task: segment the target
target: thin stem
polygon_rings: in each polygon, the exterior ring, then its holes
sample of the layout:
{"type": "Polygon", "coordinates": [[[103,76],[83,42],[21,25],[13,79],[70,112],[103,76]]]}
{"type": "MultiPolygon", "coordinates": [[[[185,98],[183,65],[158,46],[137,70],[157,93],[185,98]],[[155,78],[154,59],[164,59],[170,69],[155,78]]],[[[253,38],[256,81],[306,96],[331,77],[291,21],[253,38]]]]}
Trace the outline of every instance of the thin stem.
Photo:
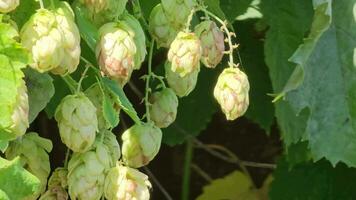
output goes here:
{"type": "Polygon", "coordinates": [[[137,87],[132,81],[129,81],[128,84],[132,91],[138,96],[140,100],[145,97],[143,95],[141,92],[137,87]]]}
{"type": "Polygon", "coordinates": [[[159,80],[161,83],[163,87],[163,88],[167,88],[166,87],[165,83],[163,79],[164,79],[164,77],[156,75],[155,73],[152,73],[152,77],[159,80]]]}
{"type": "Polygon", "coordinates": [[[54,9],[55,9],[55,5],[54,0],[49,1],[51,2],[51,8],[54,9]]]}
{"type": "Polygon", "coordinates": [[[145,99],[146,114],[147,122],[150,122],[149,105],[150,104],[148,99],[149,97],[150,90],[151,90],[149,86],[151,75],[152,77],[152,61],[154,45],[154,40],[152,40],[150,46],[148,61],[148,73],[146,77],[145,97],[144,101],[145,99]]]}
{"type": "Polygon", "coordinates": [[[201,168],[197,165],[193,163],[191,166],[194,171],[198,174],[209,183],[212,182],[213,179],[211,178],[209,174],[208,174],[201,168]]]}
{"type": "Polygon", "coordinates": [[[145,166],[144,168],[143,166],[143,168],[145,172],[153,181],[161,191],[163,195],[164,195],[167,200],[173,200],[173,198],[171,196],[158,180],[155,176],[149,169],[149,168],[145,166]]]}
{"type": "Polygon", "coordinates": [[[185,32],[190,32],[190,25],[194,14],[196,10],[193,8],[190,13],[187,20],[185,27],[185,32]]]}
{"type": "Polygon", "coordinates": [[[191,140],[187,140],[186,144],[186,148],[183,172],[182,191],[182,195],[181,199],[184,200],[188,200],[189,198],[190,180],[191,169],[191,165],[193,157],[193,149],[194,151],[193,145],[193,141],[191,140]]]}
{"type": "Polygon", "coordinates": [[[76,90],[78,94],[81,90],[81,86],[83,79],[84,79],[87,72],[89,68],[89,67],[87,64],[86,67],[84,71],[81,76],[80,81],[79,79],[77,90],[76,90]]]}
{"type": "Polygon", "coordinates": [[[68,75],[64,76],[61,76],[61,77],[68,86],[70,90],[73,94],[76,92],[76,87],[73,85],[71,80],[69,79],[72,79],[68,77],[70,76],[68,75]]]}
{"type": "Polygon", "coordinates": [[[43,9],[44,9],[44,7],[43,0],[39,0],[40,8],[43,9]]]}
{"type": "Polygon", "coordinates": [[[65,156],[64,167],[65,168],[69,167],[68,166],[68,162],[69,158],[70,150],[71,149],[67,148],[65,156]]]}

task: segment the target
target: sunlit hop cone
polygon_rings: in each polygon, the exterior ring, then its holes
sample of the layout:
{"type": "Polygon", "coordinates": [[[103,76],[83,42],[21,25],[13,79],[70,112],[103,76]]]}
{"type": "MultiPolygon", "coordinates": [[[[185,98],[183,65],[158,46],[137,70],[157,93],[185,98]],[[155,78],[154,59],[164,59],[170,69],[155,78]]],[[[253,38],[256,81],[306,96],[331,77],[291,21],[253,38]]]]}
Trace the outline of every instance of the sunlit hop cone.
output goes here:
{"type": "Polygon", "coordinates": [[[98,123],[96,113],[96,109],[92,102],[82,93],[78,94],[66,96],[61,102],[56,109],[55,118],[58,124],[60,134],[62,142],[69,148],[75,152],[84,152],[88,150],[94,142],[97,129],[98,131],[98,123]]]}
{"type": "MultiPolygon", "coordinates": [[[[110,128],[110,123],[105,120],[103,113],[103,100],[104,102],[103,94],[98,83],[95,83],[85,91],[86,96],[87,96],[94,105],[97,108],[96,113],[98,121],[98,126],[99,130],[108,129],[110,128]]],[[[119,104],[114,101],[114,99],[110,98],[109,100],[110,102],[113,106],[115,110],[117,115],[119,115],[120,112],[120,108],[119,104]]]]}
{"type": "Polygon", "coordinates": [[[107,76],[113,79],[118,81],[122,86],[126,84],[130,78],[132,72],[135,66],[134,59],[136,52],[136,46],[133,38],[134,36],[133,32],[131,32],[129,27],[125,27],[117,23],[108,23],[101,27],[99,31],[100,37],[96,50],[96,55],[102,72],[107,76]]]}
{"type": "Polygon", "coordinates": [[[151,12],[149,20],[149,30],[152,36],[155,40],[156,41],[158,46],[161,47],[169,48],[170,45],[176,36],[178,32],[178,30],[171,25],[167,18],[165,13],[163,11],[161,4],[158,4],[151,12]]]}
{"type": "Polygon", "coordinates": [[[20,0],[0,0],[0,12],[3,13],[7,13],[16,9],[17,5],[18,6],[20,2],[20,0]]]}
{"type": "Polygon", "coordinates": [[[200,60],[201,56],[201,46],[199,38],[193,33],[179,32],[177,36],[171,45],[168,54],[168,59],[171,63],[171,67],[172,71],[178,73],[182,77],[183,77],[193,72],[199,65],[200,60]]]}
{"type": "Polygon", "coordinates": [[[198,79],[198,75],[200,70],[200,67],[198,67],[192,72],[184,77],[182,77],[177,73],[172,71],[171,68],[171,64],[168,62],[166,62],[165,67],[165,73],[166,79],[170,88],[174,91],[177,96],[182,97],[189,95],[194,89],[196,85],[198,79]]]}
{"type": "Polygon", "coordinates": [[[180,29],[183,28],[187,21],[192,9],[196,5],[196,1],[194,0],[161,0],[163,9],[167,16],[169,20],[175,27],[180,29]]]}
{"type": "Polygon", "coordinates": [[[248,79],[245,73],[241,71],[237,68],[226,68],[219,76],[217,83],[214,90],[214,95],[216,99],[220,105],[222,110],[225,114],[228,120],[233,120],[243,115],[246,111],[248,107],[249,103],[249,84],[248,79]]]}
{"type": "Polygon", "coordinates": [[[131,167],[138,168],[147,165],[157,154],[160,148],[162,137],[162,133],[160,129],[156,127],[152,124],[136,124],[125,131],[122,135],[122,152],[123,160],[127,165],[131,167]]]}
{"type": "Polygon", "coordinates": [[[57,168],[52,174],[49,179],[48,183],[48,187],[46,192],[45,193],[41,195],[40,200],[67,200],[68,198],[68,194],[66,190],[65,189],[67,186],[67,175],[68,173],[66,169],[64,168],[57,168]]]}
{"type": "Polygon", "coordinates": [[[128,0],[79,0],[80,3],[84,5],[87,9],[88,10],[87,14],[89,19],[95,23],[93,24],[99,25],[99,26],[107,22],[113,21],[124,12],[127,1],[128,0]]]}
{"type": "Polygon", "coordinates": [[[161,128],[165,128],[175,121],[177,113],[178,105],[178,99],[176,95],[173,90],[169,88],[166,88],[162,90],[154,93],[153,93],[149,100],[150,104],[151,104],[150,107],[149,112],[151,119],[155,124],[157,127],[161,128]]]}
{"type": "Polygon", "coordinates": [[[19,84],[19,85],[16,98],[16,103],[14,104],[12,110],[13,108],[11,119],[12,119],[12,123],[9,128],[10,134],[12,138],[15,138],[24,134],[25,134],[26,130],[29,126],[28,116],[29,114],[29,106],[28,99],[27,88],[24,81],[22,80],[19,84]]]}
{"type": "Polygon", "coordinates": [[[105,178],[107,171],[115,165],[111,165],[112,160],[108,148],[100,140],[96,140],[95,144],[93,145],[92,149],[84,153],[74,153],[71,158],[68,164],[68,188],[70,199],[87,200],[99,200],[103,194],[105,178]]]}
{"type": "Polygon", "coordinates": [[[6,154],[6,158],[11,159],[15,158],[16,156],[20,156],[21,162],[26,169],[31,173],[37,177],[41,182],[41,186],[40,193],[33,194],[33,199],[35,199],[46,189],[47,181],[50,171],[50,165],[48,153],[52,150],[52,142],[49,140],[41,137],[36,133],[31,132],[26,134],[21,138],[10,143],[8,148],[5,153],[6,154]]]}
{"type": "Polygon", "coordinates": [[[54,187],[52,187],[47,189],[47,191],[38,199],[41,200],[68,200],[68,195],[67,191],[63,188],[58,186],[54,187]]]}
{"type": "Polygon", "coordinates": [[[117,166],[113,168],[109,171],[105,181],[105,187],[104,191],[106,199],[111,200],[149,200],[150,196],[149,189],[151,188],[151,184],[148,180],[148,176],[135,169],[123,166],[118,164],[117,166]]]}
{"type": "Polygon", "coordinates": [[[78,29],[74,22],[74,16],[70,7],[67,3],[61,2],[59,7],[56,11],[51,11],[44,9],[39,9],[22,28],[20,33],[23,46],[31,52],[33,62],[30,66],[40,72],[44,72],[52,70],[53,73],[63,75],[74,72],[79,64],[80,54],[80,37],[78,29]]]}
{"type": "Polygon", "coordinates": [[[200,39],[202,47],[202,56],[201,60],[206,67],[211,68],[215,68],[217,64],[221,62],[225,49],[224,40],[224,35],[222,31],[216,26],[215,22],[211,21],[205,21],[200,23],[200,24],[196,26],[195,31],[198,36],[200,39]]]}

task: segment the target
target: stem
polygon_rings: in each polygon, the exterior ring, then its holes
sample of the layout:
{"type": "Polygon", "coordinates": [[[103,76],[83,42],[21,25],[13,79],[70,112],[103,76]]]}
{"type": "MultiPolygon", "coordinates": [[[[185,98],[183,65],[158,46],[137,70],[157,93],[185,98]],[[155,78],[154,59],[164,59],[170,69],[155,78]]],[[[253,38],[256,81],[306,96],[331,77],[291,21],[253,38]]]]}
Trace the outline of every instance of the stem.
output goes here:
{"type": "Polygon", "coordinates": [[[49,1],[51,2],[51,8],[54,10],[55,9],[55,5],[54,0],[49,1]]]}
{"type": "Polygon", "coordinates": [[[182,200],[189,200],[190,179],[191,169],[191,165],[193,157],[193,141],[191,140],[187,140],[186,147],[185,157],[184,164],[183,178],[182,185],[182,200]]]}
{"type": "Polygon", "coordinates": [[[69,158],[70,150],[71,149],[67,148],[66,155],[65,154],[64,168],[67,168],[68,166],[68,162],[69,158]]]}
{"type": "Polygon", "coordinates": [[[76,92],[76,88],[72,81],[74,81],[68,76],[70,75],[65,75],[67,76],[61,76],[65,83],[66,83],[73,94],[76,92]]]}
{"type": "Polygon", "coordinates": [[[44,7],[43,0],[39,0],[40,8],[43,9],[44,9],[44,7]]]}
{"type": "Polygon", "coordinates": [[[190,32],[190,25],[194,14],[196,10],[193,8],[190,13],[187,20],[185,27],[185,32],[190,32]]]}
{"type": "Polygon", "coordinates": [[[81,86],[83,79],[84,79],[87,72],[89,68],[89,67],[87,64],[86,67],[84,71],[81,76],[80,81],[79,79],[78,86],[76,91],[78,94],[81,90],[81,86]]]}
{"type": "Polygon", "coordinates": [[[154,175],[149,169],[148,167],[144,166],[143,168],[145,172],[153,181],[161,191],[163,195],[164,195],[167,200],[173,200],[173,198],[171,196],[158,180],[154,175]]]}
{"type": "Polygon", "coordinates": [[[152,40],[150,46],[148,61],[148,73],[146,77],[145,97],[144,101],[145,99],[146,114],[147,122],[150,122],[149,103],[148,98],[149,97],[150,87],[149,88],[150,79],[152,75],[152,61],[154,45],[154,40],[152,40]]]}

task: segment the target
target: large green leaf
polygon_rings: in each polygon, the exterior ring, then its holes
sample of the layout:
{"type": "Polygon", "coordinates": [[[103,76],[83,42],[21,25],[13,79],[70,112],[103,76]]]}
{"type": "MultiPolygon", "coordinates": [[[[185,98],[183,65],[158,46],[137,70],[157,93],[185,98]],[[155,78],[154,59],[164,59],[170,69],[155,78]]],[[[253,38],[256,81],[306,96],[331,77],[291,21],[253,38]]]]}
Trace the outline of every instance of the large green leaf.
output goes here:
{"type": "Polygon", "coordinates": [[[356,170],[353,168],[349,168],[342,164],[338,164],[335,168],[328,162],[323,160],[316,163],[308,162],[310,163],[296,165],[291,170],[288,164],[284,161],[279,162],[276,170],[273,175],[274,179],[271,186],[270,195],[270,200],[347,200],[356,199],[356,185],[354,184],[356,175],[356,170]]]}
{"type": "Polygon", "coordinates": [[[29,121],[30,123],[37,117],[38,113],[44,109],[54,94],[54,89],[53,80],[50,75],[41,73],[38,72],[29,68],[25,70],[25,74],[26,78],[25,77],[27,88],[28,88],[29,106],[29,121]]]}
{"type": "Polygon", "coordinates": [[[213,96],[213,89],[220,71],[222,67],[212,70],[202,66],[199,76],[197,85],[193,92],[187,97],[180,99],[178,108],[177,117],[175,121],[172,125],[165,129],[163,129],[163,142],[167,144],[172,145],[180,144],[184,142],[186,138],[193,136],[197,136],[202,130],[204,130],[211,119],[213,114],[217,111],[217,104],[213,96]]]}
{"type": "Polygon", "coordinates": [[[5,197],[12,200],[20,200],[25,199],[38,191],[40,186],[40,180],[24,169],[21,164],[20,160],[18,157],[10,161],[7,160],[0,157],[0,198],[5,197]]]}
{"type": "Polygon", "coordinates": [[[236,17],[245,13],[250,6],[250,5],[253,0],[220,0],[221,9],[223,10],[225,14],[227,19],[232,22],[236,19],[236,17]]]}

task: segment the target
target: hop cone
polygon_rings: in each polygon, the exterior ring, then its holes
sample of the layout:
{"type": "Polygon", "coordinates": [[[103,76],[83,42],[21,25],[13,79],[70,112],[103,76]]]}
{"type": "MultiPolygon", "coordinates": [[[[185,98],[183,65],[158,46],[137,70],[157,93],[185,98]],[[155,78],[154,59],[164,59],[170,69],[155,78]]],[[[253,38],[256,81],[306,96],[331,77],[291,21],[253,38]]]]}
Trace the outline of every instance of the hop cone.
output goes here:
{"type": "Polygon", "coordinates": [[[127,1],[128,0],[79,0],[79,2],[87,8],[87,12],[86,14],[87,16],[94,24],[99,26],[111,21],[113,21],[119,16],[123,14],[127,1]]]}
{"type": "MultiPolygon", "coordinates": [[[[107,149],[110,155],[111,160],[110,165],[110,166],[114,166],[119,159],[121,155],[120,145],[119,144],[117,140],[115,135],[111,132],[107,130],[104,130],[99,133],[102,134],[103,134],[103,143],[107,149]]],[[[99,136],[100,138],[100,135],[99,136]]]]}
{"type": "Polygon", "coordinates": [[[57,186],[56,187],[52,187],[50,188],[42,195],[41,196],[39,200],[68,200],[68,194],[66,190],[61,187],[57,186]]]}
{"type": "Polygon", "coordinates": [[[110,169],[106,178],[105,183],[105,195],[106,199],[111,200],[149,200],[150,197],[149,188],[151,188],[151,184],[148,180],[148,176],[135,169],[127,167],[121,165],[117,165],[117,166],[110,169]]]}
{"type": "Polygon", "coordinates": [[[168,55],[168,59],[171,63],[171,67],[172,71],[178,73],[182,77],[183,77],[193,72],[197,68],[199,67],[199,61],[201,57],[201,46],[200,41],[194,33],[190,33],[180,32],[172,43],[169,50],[168,55]]]}
{"type": "Polygon", "coordinates": [[[123,160],[127,165],[131,167],[138,168],[148,164],[157,154],[160,148],[162,137],[162,133],[160,129],[156,127],[152,124],[136,124],[125,131],[122,135],[122,152],[123,160]]]}
{"type": "Polygon", "coordinates": [[[74,15],[69,5],[65,2],[61,2],[59,8],[55,11],[51,11],[44,9],[39,9],[22,28],[20,35],[23,46],[31,52],[33,61],[32,65],[30,66],[40,72],[44,72],[52,70],[53,73],[63,75],[74,72],[79,64],[80,54],[80,37],[79,32],[74,22],[74,15]]]}
{"type": "Polygon", "coordinates": [[[216,26],[215,22],[211,21],[205,21],[196,26],[195,31],[196,33],[199,37],[201,42],[202,48],[202,56],[201,60],[205,66],[209,67],[210,68],[215,68],[217,64],[221,62],[224,52],[225,48],[224,41],[224,35],[222,31],[216,26]]]}
{"type": "Polygon", "coordinates": [[[41,182],[41,186],[40,193],[32,195],[31,199],[35,199],[46,189],[47,179],[49,175],[50,171],[50,165],[48,153],[52,150],[52,142],[49,140],[41,137],[36,133],[31,132],[26,134],[21,138],[12,142],[9,146],[5,153],[8,159],[12,159],[19,156],[23,165],[27,170],[38,178],[41,182]]]}
{"type": "Polygon", "coordinates": [[[177,113],[178,103],[178,99],[176,95],[173,90],[169,88],[166,88],[161,91],[153,93],[151,97],[150,98],[150,103],[151,103],[150,107],[149,112],[151,119],[155,124],[157,127],[161,128],[165,128],[175,121],[177,113]]]}
{"type": "Polygon", "coordinates": [[[95,144],[94,144],[92,149],[84,153],[74,153],[68,164],[68,188],[70,199],[87,200],[99,200],[103,194],[104,184],[106,173],[112,166],[113,168],[111,155],[107,146],[100,140],[96,140],[95,144]]]}
{"type": "Polygon", "coordinates": [[[161,0],[163,9],[167,16],[171,24],[175,27],[179,29],[182,29],[186,23],[191,12],[191,11],[196,4],[195,0],[161,0]]]}
{"type": "Polygon", "coordinates": [[[237,68],[227,68],[220,74],[216,85],[214,91],[214,95],[216,99],[220,105],[222,110],[225,114],[228,120],[233,120],[243,115],[246,111],[248,107],[249,103],[249,83],[246,74],[241,71],[237,68]]]}
{"type": "Polygon", "coordinates": [[[17,92],[16,102],[13,107],[13,110],[11,118],[12,119],[12,123],[9,129],[11,133],[10,133],[12,138],[15,138],[24,134],[25,134],[26,130],[29,126],[28,116],[29,114],[29,105],[28,101],[27,88],[24,81],[21,81],[17,92]]]}
{"type": "Polygon", "coordinates": [[[0,12],[3,13],[7,13],[16,9],[17,5],[18,6],[20,2],[20,0],[0,0],[0,12]]]}
{"type": "Polygon", "coordinates": [[[94,142],[95,138],[96,131],[98,130],[98,123],[96,113],[96,108],[88,98],[82,93],[79,94],[66,96],[61,102],[56,109],[55,118],[58,124],[60,134],[62,142],[69,148],[75,152],[84,152],[88,150],[94,142]]]}
{"type": "MultiPolygon", "coordinates": [[[[103,102],[104,100],[103,95],[101,91],[100,87],[97,83],[95,84],[94,84],[89,88],[85,91],[86,96],[87,96],[96,108],[96,113],[98,121],[98,126],[99,130],[108,129],[110,128],[110,123],[104,118],[103,109],[103,102]]],[[[116,111],[117,115],[119,115],[120,111],[120,106],[113,100],[115,99],[109,99],[111,104],[112,104],[116,111]]]]}
{"type": "Polygon", "coordinates": [[[117,23],[108,23],[101,27],[99,31],[100,36],[100,40],[97,46],[96,50],[96,54],[101,69],[104,74],[113,79],[118,81],[122,86],[126,84],[130,77],[135,65],[134,60],[136,52],[136,46],[133,38],[134,36],[133,32],[129,32],[130,28],[123,26],[121,26],[117,23]]]}
{"type": "Polygon", "coordinates": [[[165,68],[166,79],[170,88],[174,91],[177,96],[182,97],[189,95],[194,89],[196,85],[200,68],[201,67],[197,67],[193,72],[189,74],[184,77],[182,77],[177,73],[172,71],[171,69],[171,65],[168,61],[167,63],[166,61],[165,68]]]}
{"type": "Polygon", "coordinates": [[[178,30],[171,25],[166,16],[166,15],[163,10],[161,4],[158,4],[151,12],[149,19],[149,30],[153,38],[157,41],[157,46],[162,47],[169,48],[170,45],[175,38],[178,32],[178,30]]]}

